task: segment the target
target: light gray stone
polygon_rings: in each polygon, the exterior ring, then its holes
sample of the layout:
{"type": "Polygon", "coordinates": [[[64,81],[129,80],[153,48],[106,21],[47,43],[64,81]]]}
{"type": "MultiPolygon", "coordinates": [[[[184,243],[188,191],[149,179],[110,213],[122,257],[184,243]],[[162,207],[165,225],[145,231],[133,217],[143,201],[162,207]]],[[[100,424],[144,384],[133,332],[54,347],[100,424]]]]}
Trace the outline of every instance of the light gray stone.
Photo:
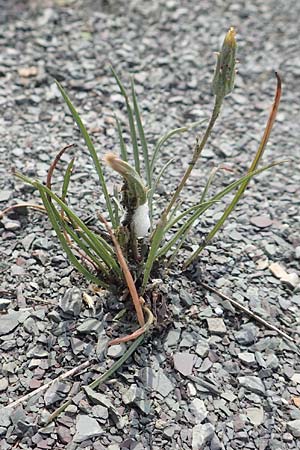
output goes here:
{"type": "Polygon", "coordinates": [[[79,443],[92,438],[95,437],[99,436],[103,433],[103,429],[102,428],[96,419],[88,416],[89,415],[80,415],[77,417],[76,424],[76,433],[74,437],[74,442],[79,443]]]}
{"type": "Polygon", "coordinates": [[[246,414],[248,418],[253,425],[258,426],[264,422],[264,411],[262,407],[256,408],[257,407],[253,407],[251,408],[247,408],[246,410],[246,414]]]}
{"type": "Polygon", "coordinates": [[[242,376],[237,378],[241,386],[252,392],[263,395],[265,394],[265,387],[262,381],[259,377],[255,376],[242,376]]]}
{"type": "Polygon", "coordinates": [[[192,400],[190,404],[190,410],[191,412],[194,416],[198,424],[199,422],[201,423],[204,421],[208,414],[208,412],[204,403],[204,401],[198,398],[196,398],[192,400]]]}
{"type": "Polygon", "coordinates": [[[192,450],[203,450],[204,446],[209,442],[212,440],[214,433],[214,427],[210,423],[207,423],[203,424],[198,424],[193,427],[192,434],[192,450]]]}
{"type": "Polygon", "coordinates": [[[297,420],[294,420],[287,422],[287,429],[291,432],[294,437],[300,437],[300,419],[295,419],[297,420]]]}
{"type": "Polygon", "coordinates": [[[227,330],[224,322],[223,319],[219,318],[207,318],[208,328],[211,334],[215,334],[223,336],[226,332],[227,330]]]}

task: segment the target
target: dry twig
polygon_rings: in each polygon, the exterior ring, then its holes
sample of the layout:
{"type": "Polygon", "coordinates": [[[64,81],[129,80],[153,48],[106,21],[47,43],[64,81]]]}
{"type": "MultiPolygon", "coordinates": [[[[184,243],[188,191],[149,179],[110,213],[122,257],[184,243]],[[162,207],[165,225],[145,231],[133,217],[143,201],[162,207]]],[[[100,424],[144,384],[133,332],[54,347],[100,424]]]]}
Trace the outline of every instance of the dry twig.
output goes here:
{"type": "Polygon", "coordinates": [[[247,308],[235,300],[224,294],[220,291],[212,287],[205,283],[201,282],[199,283],[206,289],[216,294],[220,297],[228,301],[233,305],[244,312],[245,313],[268,328],[276,332],[283,337],[291,342],[292,342],[297,345],[297,342],[293,338],[283,331],[274,325],[268,322],[267,321],[251,311],[247,308]]]}

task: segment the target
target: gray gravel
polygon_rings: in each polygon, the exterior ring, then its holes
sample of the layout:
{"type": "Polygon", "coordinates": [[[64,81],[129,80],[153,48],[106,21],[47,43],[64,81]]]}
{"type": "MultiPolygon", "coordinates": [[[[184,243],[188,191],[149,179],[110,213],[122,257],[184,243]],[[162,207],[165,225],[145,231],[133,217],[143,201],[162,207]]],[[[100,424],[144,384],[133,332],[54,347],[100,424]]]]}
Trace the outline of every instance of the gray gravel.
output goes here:
{"type": "MultiPolygon", "coordinates": [[[[235,214],[187,275],[171,271],[162,288],[169,310],[165,329],[155,332],[108,383],[95,391],[80,389],[106,370],[125,351],[126,345],[106,350],[107,340],[120,333],[112,319],[123,308],[120,300],[103,293],[96,295],[69,264],[60,249],[50,225],[43,215],[20,209],[0,221],[0,448],[88,450],[199,450],[238,449],[276,450],[300,448],[300,364],[298,348],[234,309],[231,304],[203,290],[198,283],[202,279],[293,336],[299,343],[300,325],[300,237],[299,214],[300,207],[299,96],[299,30],[300,4],[297,0],[243,1],[150,0],[27,0],[0,0],[0,136],[0,210],[16,202],[38,201],[36,193],[10,175],[13,167],[27,175],[45,179],[48,166],[59,149],[66,144],[77,143],[69,202],[76,211],[84,210],[87,217],[103,206],[103,196],[97,185],[91,161],[54,84],[54,77],[63,83],[77,106],[99,152],[115,150],[118,142],[114,124],[114,112],[124,121],[125,112],[122,100],[108,68],[111,62],[127,86],[129,73],[134,76],[144,121],[151,145],[167,130],[207,117],[212,107],[210,84],[215,61],[214,55],[228,26],[234,25],[238,31],[239,72],[234,93],[227,99],[213,136],[183,195],[186,203],[195,202],[211,168],[222,162],[236,171],[220,173],[212,190],[222,187],[246,170],[262,135],[275,87],[274,70],[278,70],[283,79],[283,97],[275,127],[264,158],[265,163],[288,157],[288,162],[253,180],[235,214]],[[96,361],[88,369],[59,383],[12,409],[3,409],[8,404],[89,359],[96,361]],[[48,416],[69,395],[74,401],[52,425],[44,426],[48,416]],[[83,291],[94,297],[95,309],[91,309],[82,300],[83,291]],[[274,272],[274,262],[284,270],[284,276],[274,272]]],[[[163,205],[189,161],[195,134],[191,133],[162,149],[162,164],[174,157],[164,184],[159,187],[158,203],[163,205]]],[[[220,215],[224,205],[216,204],[199,224],[182,254],[192,249],[220,215]]],[[[63,169],[71,155],[66,155],[55,176],[55,189],[62,182],[63,169]]]]}

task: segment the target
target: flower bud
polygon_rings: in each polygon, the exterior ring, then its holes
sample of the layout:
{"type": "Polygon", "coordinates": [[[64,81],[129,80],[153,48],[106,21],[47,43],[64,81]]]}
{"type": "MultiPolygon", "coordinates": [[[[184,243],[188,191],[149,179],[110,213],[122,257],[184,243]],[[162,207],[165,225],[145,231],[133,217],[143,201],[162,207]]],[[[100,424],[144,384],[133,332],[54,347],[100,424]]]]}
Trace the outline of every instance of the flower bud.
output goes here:
{"type": "Polygon", "coordinates": [[[134,198],[135,206],[143,205],[147,200],[147,190],[142,179],[133,167],[129,164],[121,159],[113,153],[107,153],[104,157],[105,162],[114,170],[120,174],[127,182],[128,188],[134,198]]]}
{"type": "Polygon", "coordinates": [[[221,52],[217,54],[217,63],[212,84],[212,88],[214,95],[221,99],[233,91],[235,77],[236,69],[235,71],[236,57],[236,32],[232,26],[227,33],[224,40],[221,52]]]}

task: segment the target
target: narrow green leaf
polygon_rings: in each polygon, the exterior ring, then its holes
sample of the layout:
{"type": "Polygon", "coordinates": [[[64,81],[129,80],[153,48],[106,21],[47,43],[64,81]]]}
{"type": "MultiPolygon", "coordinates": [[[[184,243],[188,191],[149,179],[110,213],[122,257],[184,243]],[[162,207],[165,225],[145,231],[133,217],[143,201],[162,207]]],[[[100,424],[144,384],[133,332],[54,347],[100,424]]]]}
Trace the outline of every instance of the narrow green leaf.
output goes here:
{"type": "Polygon", "coordinates": [[[52,191],[37,181],[33,181],[26,177],[21,176],[20,178],[32,185],[36,187],[40,192],[42,191],[56,201],[69,218],[71,222],[75,224],[78,228],[77,232],[81,233],[81,236],[94,251],[103,261],[107,265],[109,269],[113,270],[117,276],[121,277],[122,273],[120,268],[114,256],[114,252],[110,245],[99,235],[97,235],[90,230],[84,223],[62,200],[52,191]]]}
{"type": "Polygon", "coordinates": [[[121,157],[124,161],[128,162],[128,157],[126,145],[124,140],[121,126],[120,122],[117,117],[118,116],[115,116],[116,124],[117,124],[117,128],[120,144],[120,153],[121,157]]]}
{"type": "Polygon", "coordinates": [[[188,259],[183,266],[187,267],[191,263],[193,259],[197,257],[201,252],[208,244],[223,225],[226,220],[234,209],[248,184],[252,177],[276,165],[277,165],[282,163],[286,161],[278,161],[280,162],[275,162],[258,170],[249,173],[241,179],[240,186],[237,192],[230,203],[226,208],[221,218],[217,222],[213,228],[209,233],[206,238],[204,243],[198,247],[188,259]]]}
{"type": "Polygon", "coordinates": [[[155,146],[153,154],[151,159],[150,166],[151,173],[155,172],[154,171],[157,158],[159,152],[162,146],[172,137],[177,134],[181,133],[186,132],[200,125],[206,121],[207,119],[202,120],[190,124],[183,127],[177,128],[167,132],[158,140],[155,146]]]}
{"type": "Polygon", "coordinates": [[[146,179],[148,187],[149,188],[151,188],[152,184],[152,178],[151,174],[148,147],[141,118],[138,102],[137,97],[135,91],[134,82],[131,78],[132,99],[133,97],[134,112],[140,139],[143,153],[143,158],[145,166],[146,175],[146,179]]]}
{"type": "Polygon", "coordinates": [[[104,194],[106,205],[113,228],[115,228],[114,216],[110,199],[108,191],[104,177],[102,168],[94,146],[88,133],[77,111],[73,105],[70,99],[65,91],[58,81],[56,81],[57,86],[61,93],[72,115],[74,120],[77,124],[79,128],[87,146],[94,163],[95,168],[104,194]]]}
{"type": "Polygon", "coordinates": [[[171,163],[175,160],[173,158],[170,160],[163,166],[154,182],[151,188],[148,192],[148,199],[149,213],[151,226],[151,230],[152,232],[153,222],[153,196],[157,188],[157,186],[162,176],[171,163]]]}
{"type": "Polygon", "coordinates": [[[62,191],[62,195],[61,197],[64,202],[66,199],[68,190],[73,167],[75,159],[75,157],[73,157],[67,167],[64,177],[62,191]]]}
{"type": "Polygon", "coordinates": [[[274,166],[282,163],[283,161],[275,162],[271,164],[246,175],[237,180],[229,185],[224,189],[206,202],[195,205],[189,208],[181,214],[170,221],[166,224],[165,233],[173,227],[177,223],[184,218],[190,213],[193,212],[192,216],[187,220],[183,223],[175,234],[157,253],[156,258],[159,258],[166,254],[176,243],[178,240],[182,240],[180,247],[175,251],[178,251],[182,245],[189,231],[193,225],[195,221],[211,207],[214,203],[218,202],[225,196],[241,185],[246,181],[268,169],[274,166]]]}
{"type": "Polygon", "coordinates": [[[61,231],[60,226],[56,219],[56,216],[53,210],[53,205],[49,201],[45,192],[41,187],[42,185],[37,186],[42,200],[53,228],[54,229],[62,247],[72,265],[90,281],[102,287],[108,288],[108,285],[100,280],[99,278],[95,276],[87,269],[81,264],[72,251],[69,246],[62,232],[61,231]]]}
{"type": "Polygon", "coordinates": [[[141,289],[143,294],[146,287],[150,276],[154,261],[156,260],[156,254],[159,247],[164,236],[165,232],[165,227],[167,219],[166,215],[163,213],[155,230],[152,237],[150,249],[145,265],[143,280],[141,289]]]}
{"type": "Polygon", "coordinates": [[[57,222],[60,224],[60,225],[73,240],[78,246],[95,264],[99,270],[103,272],[106,276],[109,276],[109,273],[107,269],[95,255],[91,252],[91,248],[87,247],[85,244],[76,233],[68,224],[66,220],[63,220],[58,212],[54,207],[57,222]]]}
{"type": "Polygon", "coordinates": [[[140,176],[141,173],[140,168],[139,151],[136,130],[134,120],[134,116],[129,102],[129,98],[126,91],[117,74],[111,66],[111,70],[114,77],[120,89],[120,91],[123,96],[125,100],[127,112],[127,115],[129,123],[131,139],[133,150],[134,161],[135,165],[135,169],[140,176]]]}

